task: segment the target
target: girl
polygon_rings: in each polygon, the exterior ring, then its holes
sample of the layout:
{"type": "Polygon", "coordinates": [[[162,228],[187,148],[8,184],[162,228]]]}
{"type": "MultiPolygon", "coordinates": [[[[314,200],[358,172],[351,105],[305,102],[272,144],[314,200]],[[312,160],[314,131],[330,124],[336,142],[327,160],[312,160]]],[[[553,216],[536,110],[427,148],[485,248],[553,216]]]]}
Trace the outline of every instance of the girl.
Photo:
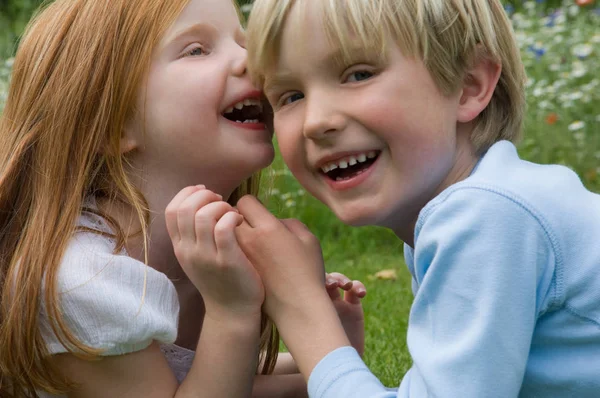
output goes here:
{"type": "MultiPolygon", "coordinates": [[[[252,377],[262,352],[261,374],[298,371],[288,355],[275,367],[278,340],[270,323],[259,315],[264,293],[260,279],[235,244],[233,230],[239,221],[232,204],[243,194],[256,192],[258,182],[256,173],[273,159],[271,135],[263,123],[260,93],[254,89],[247,75],[243,32],[233,3],[220,0],[57,0],[36,16],[26,32],[16,58],[10,91],[0,126],[0,266],[2,281],[0,347],[11,347],[0,352],[1,396],[29,396],[120,397],[247,396],[252,392],[258,396],[305,394],[306,387],[299,375],[252,377]],[[222,272],[210,274],[210,266],[219,266],[222,272]],[[168,227],[162,214],[175,196],[167,211],[168,227]]],[[[338,276],[330,286],[333,298],[344,277],[338,276]]],[[[360,315],[360,305],[347,302],[351,313],[360,315]]],[[[345,289],[356,289],[358,284],[345,283],[345,289]]],[[[360,326],[361,316],[351,327],[360,326]]]]}

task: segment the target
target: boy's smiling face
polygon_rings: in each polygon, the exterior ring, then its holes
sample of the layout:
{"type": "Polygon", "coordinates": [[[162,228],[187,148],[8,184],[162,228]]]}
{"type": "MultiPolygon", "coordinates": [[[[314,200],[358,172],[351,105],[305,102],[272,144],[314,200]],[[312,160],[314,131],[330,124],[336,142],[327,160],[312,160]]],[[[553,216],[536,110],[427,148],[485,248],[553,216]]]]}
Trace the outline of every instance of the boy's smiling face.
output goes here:
{"type": "Polygon", "coordinates": [[[343,222],[354,225],[378,225],[390,227],[404,240],[411,244],[414,223],[422,207],[443,189],[468,175],[477,160],[468,133],[471,127],[462,106],[466,102],[463,89],[450,96],[442,95],[422,62],[404,56],[396,45],[391,44],[385,61],[368,61],[347,65],[340,61],[338,48],[331,45],[323,28],[318,8],[311,2],[300,18],[298,9],[292,9],[283,32],[278,61],[266,75],[265,92],[275,111],[274,123],[281,153],[291,171],[304,187],[333,210],[343,222]]]}

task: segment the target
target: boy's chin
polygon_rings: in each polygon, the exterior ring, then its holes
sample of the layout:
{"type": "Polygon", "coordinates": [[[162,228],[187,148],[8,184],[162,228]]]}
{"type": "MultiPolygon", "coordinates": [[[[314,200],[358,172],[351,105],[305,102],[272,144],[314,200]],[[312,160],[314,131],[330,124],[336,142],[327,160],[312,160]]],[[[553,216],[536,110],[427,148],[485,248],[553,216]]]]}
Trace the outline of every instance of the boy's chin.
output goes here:
{"type": "Polygon", "coordinates": [[[367,211],[362,212],[350,211],[352,210],[342,211],[338,210],[333,212],[339,220],[345,224],[351,226],[356,227],[371,226],[379,224],[376,215],[372,213],[367,211]]]}

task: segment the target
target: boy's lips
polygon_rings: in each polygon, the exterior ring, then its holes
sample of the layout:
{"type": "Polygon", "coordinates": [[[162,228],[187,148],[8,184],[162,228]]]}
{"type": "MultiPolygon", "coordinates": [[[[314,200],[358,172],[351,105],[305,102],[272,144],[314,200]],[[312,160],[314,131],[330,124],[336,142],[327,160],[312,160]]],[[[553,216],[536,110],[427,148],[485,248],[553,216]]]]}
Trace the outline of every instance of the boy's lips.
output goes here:
{"type": "Polygon", "coordinates": [[[381,153],[381,150],[366,150],[368,151],[348,152],[334,155],[322,159],[318,164],[321,165],[318,170],[320,174],[331,188],[337,191],[345,190],[354,188],[363,183],[371,174],[376,165],[381,153]]]}

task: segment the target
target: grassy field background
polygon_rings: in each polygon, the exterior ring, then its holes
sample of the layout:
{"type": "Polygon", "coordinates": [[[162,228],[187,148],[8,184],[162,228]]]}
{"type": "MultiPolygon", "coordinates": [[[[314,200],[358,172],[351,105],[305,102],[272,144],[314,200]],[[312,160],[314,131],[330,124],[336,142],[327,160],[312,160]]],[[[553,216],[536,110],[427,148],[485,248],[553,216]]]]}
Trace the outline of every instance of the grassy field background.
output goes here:
{"type": "MultiPolygon", "coordinates": [[[[596,192],[600,191],[600,15],[600,5],[592,3],[583,7],[576,3],[590,3],[572,0],[556,1],[515,1],[508,3],[506,7],[515,28],[529,76],[527,91],[528,107],[524,140],[518,148],[522,156],[534,162],[564,164],[578,172],[585,185],[596,192]]],[[[353,278],[362,280],[367,285],[368,295],[364,301],[366,317],[366,362],[388,387],[397,385],[411,364],[405,341],[407,324],[412,296],[410,289],[410,278],[402,258],[402,245],[389,231],[373,227],[351,228],[343,225],[322,205],[305,193],[291,175],[278,156],[273,165],[265,174],[264,195],[271,210],[281,218],[294,217],[305,222],[321,240],[328,270],[342,272],[353,278]],[[380,279],[375,275],[382,270],[395,270],[396,279],[380,279]]],[[[12,1],[0,0],[0,112],[7,93],[15,41],[23,27],[35,0],[18,0],[12,1]]]]}

